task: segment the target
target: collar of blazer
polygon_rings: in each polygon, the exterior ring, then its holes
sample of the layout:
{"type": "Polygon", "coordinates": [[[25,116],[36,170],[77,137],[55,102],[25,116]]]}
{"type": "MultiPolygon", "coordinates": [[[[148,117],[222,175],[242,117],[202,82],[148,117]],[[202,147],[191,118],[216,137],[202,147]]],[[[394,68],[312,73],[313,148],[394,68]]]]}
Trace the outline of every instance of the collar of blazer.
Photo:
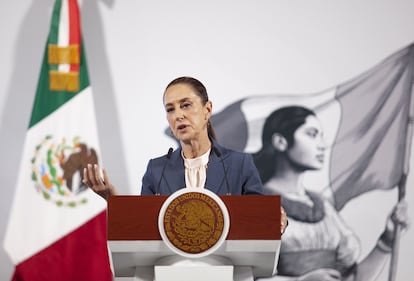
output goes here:
{"type": "MultiPolygon", "coordinates": [[[[211,149],[209,163],[208,161],[207,177],[205,187],[210,190],[217,194],[226,194],[227,188],[225,177],[225,173],[224,169],[228,170],[228,164],[226,164],[226,160],[229,156],[228,150],[220,145],[213,141],[211,146],[215,146],[221,154],[221,158],[215,153],[213,148],[211,149]],[[220,162],[223,161],[223,164],[220,162]]],[[[165,172],[165,176],[169,179],[170,182],[177,183],[176,190],[185,187],[184,162],[181,156],[181,147],[173,151],[168,168],[165,172]]]]}

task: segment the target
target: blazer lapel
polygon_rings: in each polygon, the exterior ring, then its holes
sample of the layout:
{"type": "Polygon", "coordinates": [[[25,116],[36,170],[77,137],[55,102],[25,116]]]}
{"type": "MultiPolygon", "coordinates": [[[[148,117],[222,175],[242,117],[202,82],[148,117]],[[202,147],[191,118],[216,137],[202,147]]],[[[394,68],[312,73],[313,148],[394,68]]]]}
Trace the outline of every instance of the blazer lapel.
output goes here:
{"type": "MultiPolygon", "coordinates": [[[[212,151],[210,155],[207,172],[207,177],[205,185],[205,188],[208,189],[217,194],[227,194],[227,186],[225,180],[225,176],[222,161],[227,172],[228,168],[224,160],[229,156],[221,146],[214,144],[219,148],[220,152],[224,152],[220,158],[212,151]]],[[[165,193],[170,194],[182,188],[186,187],[185,180],[184,166],[184,162],[181,156],[181,149],[177,149],[172,155],[169,163],[168,163],[164,172],[164,178],[162,182],[162,189],[165,193]]]]}
{"type": "Polygon", "coordinates": [[[183,188],[186,186],[185,181],[184,164],[181,155],[181,150],[179,149],[172,154],[170,161],[167,166],[164,172],[165,178],[165,180],[163,185],[165,189],[169,194],[173,193],[178,190],[183,188]]]}
{"type": "MultiPolygon", "coordinates": [[[[227,155],[222,155],[221,160],[213,151],[210,156],[210,159],[208,164],[207,177],[205,188],[206,188],[217,194],[226,194],[227,192],[225,181],[223,165],[221,162],[222,160],[223,162],[227,155]]],[[[226,170],[228,169],[224,161],[224,166],[226,170]]]]}

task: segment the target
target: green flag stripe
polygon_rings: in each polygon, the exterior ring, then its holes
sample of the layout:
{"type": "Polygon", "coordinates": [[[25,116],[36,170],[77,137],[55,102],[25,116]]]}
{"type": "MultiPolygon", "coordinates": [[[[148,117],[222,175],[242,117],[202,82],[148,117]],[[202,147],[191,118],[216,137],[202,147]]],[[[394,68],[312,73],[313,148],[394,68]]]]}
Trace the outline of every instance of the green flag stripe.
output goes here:
{"type": "Polygon", "coordinates": [[[51,44],[57,44],[58,40],[59,27],[60,21],[60,17],[62,2],[62,0],[56,0],[52,14],[52,16],[50,30],[48,38],[48,43],[51,44]]]}

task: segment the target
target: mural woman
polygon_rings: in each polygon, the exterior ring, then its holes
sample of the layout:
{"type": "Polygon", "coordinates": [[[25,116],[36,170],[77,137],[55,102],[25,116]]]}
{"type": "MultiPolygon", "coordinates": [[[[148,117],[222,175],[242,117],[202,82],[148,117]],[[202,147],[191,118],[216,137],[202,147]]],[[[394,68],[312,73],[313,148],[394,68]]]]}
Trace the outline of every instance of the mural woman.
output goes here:
{"type": "Polygon", "coordinates": [[[276,110],[266,119],[263,129],[261,150],[253,156],[265,187],[265,194],[282,194],[282,204],[285,209],[289,219],[289,226],[283,236],[281,246],[277,275],[257,280],[298,280],[302,281],[343,280],[360,280],[365,281],[374,280],[385,266],[392,249],[395,225],[400,224],[403,228],[407,226],[407,208],[405,202],[398,203],[388,217],[384,231],[380,236],[376,245],[365,258],[360,261],[360,243],[358,237],[346,224],[329,200],[322,195],[308,190],[303,183],[303,176],[308,171],[321,169],[324,163],[326,147],[320,122],[314,112],[301,106],[288,106],[276,110]]]}

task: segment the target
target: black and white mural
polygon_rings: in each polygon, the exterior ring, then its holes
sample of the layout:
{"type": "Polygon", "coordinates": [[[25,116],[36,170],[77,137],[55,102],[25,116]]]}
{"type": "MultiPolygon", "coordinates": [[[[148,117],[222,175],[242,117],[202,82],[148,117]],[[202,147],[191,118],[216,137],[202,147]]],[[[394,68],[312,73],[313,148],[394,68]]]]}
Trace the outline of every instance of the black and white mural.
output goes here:
{"type": "MultiPolygon", "coordinates": [[[[270,280],[286,280],[281,277],[298,277],[302,280],[376,280],[377,275],[384,269],[389,270],[391,276],[397,264],[387,264],[391,257],[398,253],[398,241],[400,234],[408,225],[409,221],[405,197],[407,192],[406,179],[408,175],[414,112],[414,45],[409,45],[386,59],[368,71],[349,81],[327,90],[312,95],[289,95],[277,94],[242,98],[212,117],[212,121],[220,142],[231,148],[252,153],[264,184],[266,193],[282,195],[282,203],[289,217],[289,227],[283,235],[277,275],[270,280]],[[389,200],[393,206],[384,220],[383,232],[376,233],[377,240],[368,253],[361,258],[360,238],[342,217],[340,211],[350,202],[371,192],[396,189],[399,196],[390,196],[389,200]]],[[[370,231],[370,221],[366,221],[366,231],[370,231]]],[[[378,208],[382,208],[375,201],[369,203],[378,208]]]]}

